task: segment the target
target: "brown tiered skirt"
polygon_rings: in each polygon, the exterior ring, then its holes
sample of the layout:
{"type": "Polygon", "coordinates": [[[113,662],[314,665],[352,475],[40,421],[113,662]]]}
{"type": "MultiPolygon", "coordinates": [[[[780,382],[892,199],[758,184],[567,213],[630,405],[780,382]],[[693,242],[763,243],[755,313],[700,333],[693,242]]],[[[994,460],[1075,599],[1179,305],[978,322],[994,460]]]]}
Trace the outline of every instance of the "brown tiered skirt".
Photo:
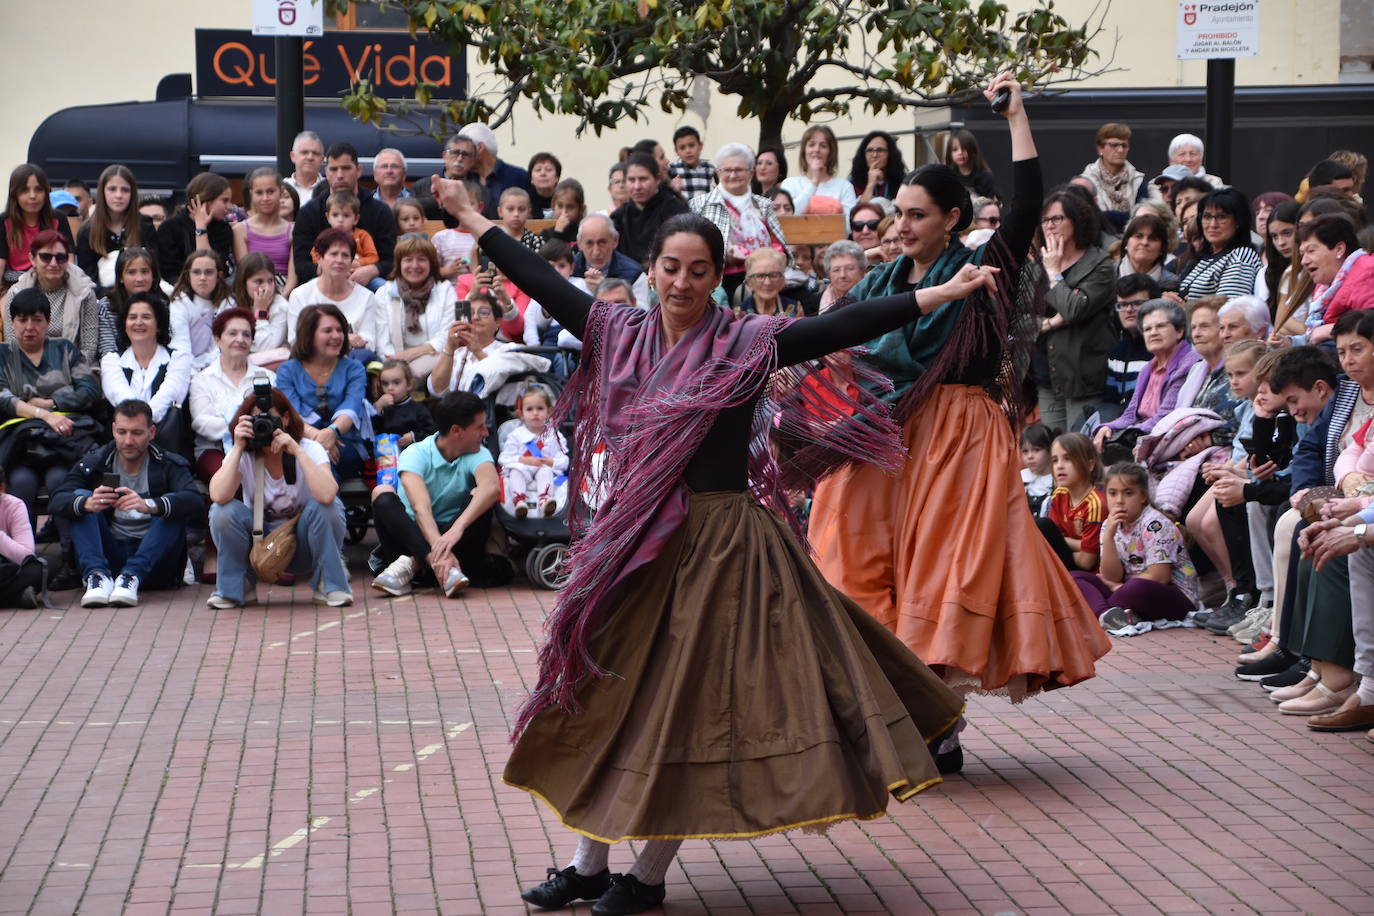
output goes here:
{"type": "Polygon", "coordinates": [[[578,692],[583,711],[573,716],[552,708],[537,715],[512,752],[503,779],[542,798],[571,830],[609,843],[625,839],[742,838],[852,818],[871,819],[884,813],[890,794],[902,801],[941,781],[927,745],[955,724],[963,706],[960,698],[867,613],[828,584],[781,521],[743,493],[693,494],[687,519],[656,560],[630,577],[592,644],[592,656],[616,676],[592,679],[578,692]]]}
{"type": "Polygon", "coordinates": [[[1094,676],[1094,662],[1110,649],[1110,642],[1070,577],[1035,526],[1020,479],[1019,447],[1001,410],[980,387],[943,384],[906,423],[903,437],[911,455],[898,475],[888,475],[870,465],[853,465],[824,480],[815,493],[809,535],[825,578],[871,613],[954,687],[1008,694],[1014,701],[1035,692],[1073,684],[1094,676]]]}

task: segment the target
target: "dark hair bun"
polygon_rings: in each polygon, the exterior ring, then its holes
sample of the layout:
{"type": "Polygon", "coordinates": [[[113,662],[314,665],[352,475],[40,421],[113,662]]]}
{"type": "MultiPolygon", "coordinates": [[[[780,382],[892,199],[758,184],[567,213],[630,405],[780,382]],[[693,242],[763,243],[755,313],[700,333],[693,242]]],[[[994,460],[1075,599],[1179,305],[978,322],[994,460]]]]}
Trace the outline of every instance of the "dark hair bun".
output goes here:
{"type": "Polygon", "coordinates": [[[955,235],[968,228],[973,218],[971,197],[955,170],[942,164],[929,164],[920,167],[909,173],[902,184],[921,186],[945,214],[958,207],[959,217],[952,230],[955,235]]]}

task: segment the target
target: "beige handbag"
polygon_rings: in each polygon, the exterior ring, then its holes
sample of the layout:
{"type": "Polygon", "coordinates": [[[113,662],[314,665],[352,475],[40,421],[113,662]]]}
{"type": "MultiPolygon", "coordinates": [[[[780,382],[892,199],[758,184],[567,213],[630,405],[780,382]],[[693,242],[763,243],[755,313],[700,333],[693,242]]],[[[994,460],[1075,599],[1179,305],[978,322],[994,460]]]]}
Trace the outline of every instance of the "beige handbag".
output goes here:
{"type": "Polygon", "coordinates": [[[259,581],[270,586],[275,583],[290,565],[297,548],[297,538],[294,532],[299,517],[291,519],[264,536],[265,465],[261,455],[254,457],[255,490],[253,504],[253,543],[250,551],[249,562],[259,581]]]}

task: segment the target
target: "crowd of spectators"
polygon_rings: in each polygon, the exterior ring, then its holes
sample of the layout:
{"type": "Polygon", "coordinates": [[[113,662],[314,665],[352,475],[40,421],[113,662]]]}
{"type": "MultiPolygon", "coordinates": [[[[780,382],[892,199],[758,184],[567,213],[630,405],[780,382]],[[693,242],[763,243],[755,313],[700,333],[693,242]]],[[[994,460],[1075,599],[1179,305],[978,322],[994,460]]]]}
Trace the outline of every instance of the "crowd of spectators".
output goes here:
{"type": "MultiPolygon", "coordinates": [[[[290,176],[262,167],[245,176],[239,202],[222,175],[198,174],[177,203],[141,196],[134,172],[119,163],[105,168],[86,208],[33,164],[13,169],[0,234],[5,341],[0,347],[0,418],[22,421],[0,430],[0,463],[32,526],[40,492],[50,493],[52,529],[70,562],[49,585],[83,574],[95,603],[129,603],[139,582],[166,580],[130,546],[152,516],[214,541],[220,553],[216,608],[252,601],[249,561],[255,494],[266,497],[266,528],[299,520],[300,568],[327,604],[351,601],[346,569],[335,568],[345,519],[338,486],[368,471],[376,417],[399,403],[427,418],[426,433],[399,431],[428,473],[466,489],[441,512],[405,486],[378,493],[378,519],[403,542],[462,545],[465,564],[427,557],[447,591],[468,574],[494,504],[484,421],[460,395],[496,398],[506,378],[527,368],[566,375],[581,344],[498,270],[432,198],[428,175],[410,176],[400,151],[377,152],[368,184],[355,148],[305,132],[294,141],[290,176]],[[195,477],[208,487],[213,512],[179,498],[140,521],[131,492],[151,504],[195,477]],[[254,439],[255,382],[272,385],[273,446],[254,439]],[[94,485],[99,466],[122,476],[94,485]]],[[[1284,711],[1320,717],[1374,709],[1374,659],[1355,660],[1353,632],[1374,609],[1369,576],[1374,508],[1374,248],[1363,201],[1364,156],[1337,150],[1281,190],[1233,187],[1205,169],[1203,141],[1181,133],[1148,172],[1130,162],[1131,128],[1114,122],[1096,131],[1093,161],[1040,202],[1040,227],[1014,290],[1037,341],[1024,381],[1038,402],[1023,435],[1028,495],[1049,538],[1108,627],[1120,633],[1191,621],[1249,646],[1239,676],[1267,678],[1284,711]],[[1364,673],[1372,691],[1349,703],[1364,673]]],[[[908,170],[896,138],[879,130],[864,135],[845,174],[836,135],[824,125],[808,126],[790,165],[785,150],[728,143],[707,160],[699,132],[686,126],[672,136],[673,158],[653,139],[627,147],[607,171],[608,208],[592,211],[583,178],[566,176],[556,154],[541,151],[523,167],[502,160],[494,131],[472,123],[442,144],[443,176],[460,180],[508,235],[543,254],[572,283],[627,306],[653,307],[644,261],[658,227],[676,213],[699,212],[722,231],[727,263],[717,302],[742,314],[799,316],[841,306],[871,268],[900,257],[903,219],[891,203],[908,170]],[[780,215],[841,216],[846,236],[827,245],[789,244],[780,215]]],[[[1008,202],[971,131],[951,132],[944,155],[971,197],[970,245],[996,232],[1008,202]]]]}

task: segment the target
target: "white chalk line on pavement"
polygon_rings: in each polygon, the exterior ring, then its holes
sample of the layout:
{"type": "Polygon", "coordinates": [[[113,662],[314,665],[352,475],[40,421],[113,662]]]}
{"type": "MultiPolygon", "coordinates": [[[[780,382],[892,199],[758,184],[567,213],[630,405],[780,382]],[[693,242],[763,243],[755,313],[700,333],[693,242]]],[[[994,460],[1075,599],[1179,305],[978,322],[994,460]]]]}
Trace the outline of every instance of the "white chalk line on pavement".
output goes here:
{"type": "Polygon", "coordinates": [[[282,648],[291,642],[311,636],[341,625],[345,621],[369,614],[369,609],[364,609],[347,615],[340,620],[329,621],[316,628],[295,634],[287,641],[281,641],[269,644],[267,648],[271,649],[282,648]]]}
{"type": "MultiPolygon", "coordinates": [[[[275,857],[294,847],[332,820],[327,816],[316,816],[311,819],[308,825],[297,830],[272,845],[265,855],[260,854],[240,863],[220,863],[186,864],[185,868],[205,868],[235,870],[250,870],[262,868],[267,858],[275,857]]],[[[412,770],[426,759],[444,748],[447,743],[472,727],[474,723],[469,721],[448,728],[441,741],[425,746],[415,752],[415,763],[405,763],[392,768],[392,772],[406,772],[412,770]]],[[[354,804],[381,792],[381,786],[363,788],[355,793],[348,799],[348,804],[354,804]]]]}

